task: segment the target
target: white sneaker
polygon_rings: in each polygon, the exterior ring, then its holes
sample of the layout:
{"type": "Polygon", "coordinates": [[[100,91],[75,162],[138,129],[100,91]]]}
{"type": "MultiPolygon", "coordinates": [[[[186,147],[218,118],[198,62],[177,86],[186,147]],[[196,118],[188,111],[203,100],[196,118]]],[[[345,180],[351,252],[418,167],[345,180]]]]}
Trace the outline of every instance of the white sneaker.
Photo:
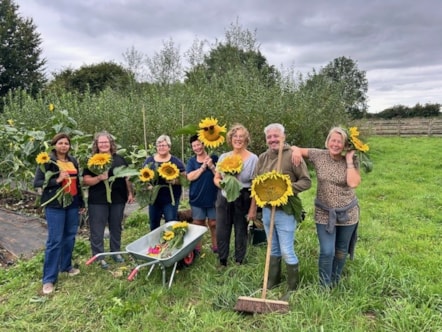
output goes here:
{"type": "Polygon", "coordinates": [[[45,283],[42,290],[43,294],[47,295],[52,293],[54,291],[54,287],[53,283],[45,283]]]}
{"type": "Polygon", "coordinates": [[[76,268],[72,268],[67,272],[69,276],[75,276],[79,274],[80,272],[80,270],[76,268]]]}

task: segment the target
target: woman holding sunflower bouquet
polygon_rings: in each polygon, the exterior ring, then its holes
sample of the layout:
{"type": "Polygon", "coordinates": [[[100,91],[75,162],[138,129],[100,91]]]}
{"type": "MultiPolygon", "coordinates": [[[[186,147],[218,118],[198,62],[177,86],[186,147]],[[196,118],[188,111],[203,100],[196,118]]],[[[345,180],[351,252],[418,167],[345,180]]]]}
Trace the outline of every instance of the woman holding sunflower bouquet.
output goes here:
{"type": "Polygon", "coordinates": [[[157,153],[153,156],[149,156],[144,162],[143,167],[148,167],[159,174],[156,185],[159,189],[155,201],[149,205],[149,211],[150,229],[151,231],[159,227],[163,215],[166,222],[177,220],[177,217],[180,198],[182,194],[182,187],[180,178],[185,176],[185,167],[182,161],[170,153],[171,147],[171,138],[167,135],[160,135],[156,141],[156,147],[157,153]]]}
{"type": "Polygon", "coordinates": [[[232,228],[234,228],[235,244],[235,261],[237,265],[243,264],[246,253],[247,245],[247,241],[248,217],[251,202],[250,193],[250,188],[253,177],[253,173],[258,159],[257,155],[249,151],[247,148],[250,143],[250,136],[248,131],[242,124],[234,124],[226,135],[226,142],[232,147],[232,151],[221,154],[217,166],[217,171],[214,177],[214,183],[219,189],[216,202],[216,232],[219,260],[222,267],[226,267],[229,255],[229,247],[232,228]],[[238,184],[238,190],[229,191],[227,187],[233,187],[238,184]]]}
{"type": "Polygon", "coordinates": [[[68,153],[71,147],[69,135],[60,132],[53,137],[51,144],[54,148],[49,156],[45,151],[36,156],[38,165],[34,180],[34,187],[43,189],[40,202],[45,208],[45,216],[47,223],[48,235],[46,244],[43,273],[43,294],[51,294],[54,290],[54,285],[57,281],[59,272],[67,272],[69,276],[74,276],[80,273],[80,270],[72,266],[72,255],[79,223],[79,213],[83,213],[84,207],[78,176],[79,170],[77,160],[68,153]]]}
{"type": "MultiPolygon", "coordinates": [[[[105,227],[108,226],[110,237],[109,243],[111,252],[116,252],[121,251],[122,221],[124,216],[124,211],[126,203],[133,203],[134,197],[131,183],[127,177],[116,177],[110,187],[109,179],[114,173],[115,168],[128,165],[125,159],[116,153],[117,147],[113,137],[107,132],[103,131],[96,134],[92,146],[92,151],[93,155],[88,162],[88,167],[83,170],[83,181],[86,186],[89,186],[88,204],[90,231],[90,241],[92,253],[94,255],[104,252],[104,239],[105,227]]],[[[103,269],[107,269],[109,264],[101,257],[99,261],[103,269]]],[[[121,255],[116,255],[112,258],[119,263],[124,261],[121,255]]]]}
{"type": "MultiPolygon", "coordinates": [[[[360,161],[357,157],[356,148],[351,141],[352,136],[347,130],[341,127],[334,127],[329,132],[325,142],[326,149],[303,148],[292,146],[292,157],[294,164],[298,165],[302,157],[307,158],[314,166],[317,176],[317,190],[315,202],[315,219],[320,248],[319,259],[319,277],[321,285],[325,287],[333,287],[339,282],[348,254],[352,257],[356,236],[357,227],[359,222],[359,207],[355,189],[361,183],[360,168],[360,161]]],[[[361,149],[368,152],[368,145],[360,144],[361,149]]]]}

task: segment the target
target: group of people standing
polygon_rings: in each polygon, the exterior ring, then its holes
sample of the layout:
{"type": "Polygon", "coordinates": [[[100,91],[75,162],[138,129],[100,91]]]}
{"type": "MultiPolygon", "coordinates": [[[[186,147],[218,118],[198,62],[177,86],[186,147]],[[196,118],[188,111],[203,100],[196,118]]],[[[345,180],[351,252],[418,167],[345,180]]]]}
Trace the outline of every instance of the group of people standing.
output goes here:
{"type": "MultiPolygon", "coordinates": [[[[245,263],[248,239],[248,222],[256,219],[257,207],[249,189],[255,176],[274,170],[289,175],[295,196],[311,187],[311,182],[304,158],[308,158],[316,171],[318,182],[315,203],[315,220],[320,249],[318,266],[320,283],[326,287],[333,287],[339,280],[348,254],[353,252],[359,218],[359,207],[354,190],[360,183],[359,164],[354,151],[347,151],[347,133],[340,127],[331,128],[323,149],[292,147],[285,143],[285,129],[281,124],[273,123],[263,129],[268,149],[259,156],[248,150],[251,140],[247,127],[235,123],[226,134],[226,141],[232,150],[219,155],[210,154],[196,134],[188,140],[194,154],[185,164],[177,157],[171,154],[171,141],[168,135],[160,135],[156,141],[156,153],[145,160],[144,164],[157,169],[162,163],[170,162],[176,165],[180,173],[190,181],[189,194],[193,223],[209,227],[211,237],[211,250],[218,255],[221,270],[229,264],[231,235],[234,230],[234,263],[240,265],[245,263]],[[225,175],[215,165],[230,155],[240,156],[243,168],[236,176],[242,188],[238,198],[229,202],[221,184],[225,175]]],[[[79,214],[83,213],[85,205],[81,193],[78,162],[69,154],[70,140],[67,134],[57,134],[52,141],[51,162],[44,166],[54,174],[47,182],[44,170],[37,168],[34,183],[34,187],[44,187],[41,203],[50,202],[45,208],[48,232],[43,273],[43,294],[52,293],[60,271],[72,276],[81,272],[72,266],[72,254],[79,222],[79,214]],[[51,200],[66,178],[71,179],[69,188],[73,198],[72,204],[66,207],[60,205],[59,200],[51,200]]],[[[109,243],[111,252],[120,252],[123,216],[125,204],[134,202],[135,198],[131,182],[126,178],[116,178],[112,185],[112,203],[107,202],[105,181],[112,176],[115,167],[128,165],[123,157],[116,154],[116,145],[110,133],[102,132],[95,135],[91,152],[110,154],[113,163],[107,172],[97,175],[87,168],[83,172],[83,184],[88,187],[88,206],[91,250],[93,255],[104,253],[104,238],[105,226],[109,228],[109,243]]],[[[280,208],[275,208],[274,225],[271,247],[270,266],[267,287],[271,289],[281,283],[281,264],[283,260],[286,265],[288,290],[286,299],[299,283],[299,261],[294,247],[297,219],[280,208]]],[[[179,201],[182,195],[182,186],[179,179],[167,182],[159,179],[172,187],[173,199],[167,185],[161,188],[155,201],[148,209],[151,230],[159,227],[162,217],[166,222],[177,220],[179,201]]],[[[265,230],[269,236],[271,206],[263,206],[262,217],[265,230]]],[[[109,265],[103,258],[98,261],[105,270],[109,265]]],[[[114,255],[114,260],[119,263],[124,261],[120,255],[114,255]]],[[[196,250],[201,250],[201,243],[197,243],[196,250]]]]}

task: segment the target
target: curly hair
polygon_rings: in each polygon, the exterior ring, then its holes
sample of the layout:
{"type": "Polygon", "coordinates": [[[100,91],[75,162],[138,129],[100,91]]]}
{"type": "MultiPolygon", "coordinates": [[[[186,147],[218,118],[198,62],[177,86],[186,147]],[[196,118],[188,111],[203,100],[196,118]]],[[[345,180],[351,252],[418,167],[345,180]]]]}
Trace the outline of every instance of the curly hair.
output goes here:
{"type": "Polygon", "coordinates": [[[94,138],[92,146],[92,151],[95,155],[95,153],[99,153],[98,142],[99,138],[101,137],[105,137],[109,140],[110,146],[110,153],[112,154],[116,153],[117,149],[117,147],[114,139],[111,134],[106,131],[102,131],[102,132],[97,133],[94,138]]]}

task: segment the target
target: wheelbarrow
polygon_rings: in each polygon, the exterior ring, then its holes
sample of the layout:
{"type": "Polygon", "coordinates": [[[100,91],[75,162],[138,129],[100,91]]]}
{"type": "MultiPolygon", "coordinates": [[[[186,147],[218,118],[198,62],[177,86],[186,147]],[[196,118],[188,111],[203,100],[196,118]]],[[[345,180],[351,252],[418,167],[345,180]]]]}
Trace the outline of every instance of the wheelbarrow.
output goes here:
{"type": "Polygon", "coordinates": [[[99,257],[116,255],[121,254],[129,254],[136,260],[146,262],[136,266],[131,272],[128,277],[129,282],[133,280],[140,269],[147,266],[151,266],[147,276],[148,278],[156,266],[160,267],[162,271],[162,280],[163,286],[166,286],[166,268],[173,266],[168,283],[168,288],[171,287],[178,264],[181,263],[185,266],[190,266],[193,262],[195,258],[195,247],[207,231],[207,227],[188,223],[187,231],[183,239],[183,245],[179,248],[172,251],[170,256],[163,258],[148,255],[149,248],[155,247],[160,241],[164,230],[179,221],[170,221],[126,246],[126,251],[101,253],[94,256],[86,262],[87,265],[91,264],[99,257]]]}

